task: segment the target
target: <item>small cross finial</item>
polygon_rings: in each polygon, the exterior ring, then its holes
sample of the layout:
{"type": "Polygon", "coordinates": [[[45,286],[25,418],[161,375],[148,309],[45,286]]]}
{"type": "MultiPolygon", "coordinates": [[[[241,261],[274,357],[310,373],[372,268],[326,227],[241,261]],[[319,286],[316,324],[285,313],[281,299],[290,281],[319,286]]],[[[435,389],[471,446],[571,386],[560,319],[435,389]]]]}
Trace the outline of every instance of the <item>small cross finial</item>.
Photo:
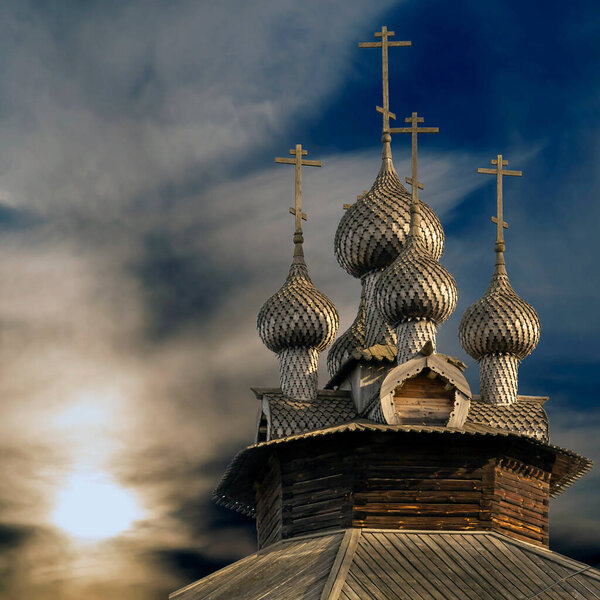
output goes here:
{"type": "Polygon", "coordinates": [[[289,154],[295,156],[295,159],[275,157],[275,162],[279,164],[290,164],[295,165],[295,207],[289,209],[290,213],[295,215],[295,233],[302,233],[302,220],[307,220],[307,215],[302,212],[301,191],[301,178],[302,166],[307,166],[322,167],[322,161],[302,159],[308,154],[307,150],[302,149],[302,145],[298,143],[294,149],[290,149],[289,154]]]}
{"type": "Polygon", "coordinates": [[[497,168],[477,168],[478,173],[497,175],[497,215],[490,218],[496,225],[496,241],[495,250],[499,253],[504,252],[505,247],[503,230],[508,228],[508,224],[503,219],[503,199],[502,178],[504,175],[509,176],[522,176],[522,171],[509,170],[502,168],[508,166],[508,162],[499,154],[496,159],[492,159],[491,164],[497,168]]]}
{"type": "Polygon", "coordinates": [[[360,48],[382,48],[382,70],[383,92],[383,107],[376,106],[376,110],[383,115],[383,133],[389,132],[389,122],[390,118],[395,120],[395,114],[390,112],[389,107],[388,65],[388,47],[411,46],[411,41],[389,41],[389,37],[395,36],[395,32],[389,31],[386,26],[382,26],[381,32],[375,32],[375,37],[381,38],[381,42],[362,42],[358,44],[360,48]]]}
{"type": "MultiPolygon", "coordinates": [[[[365,197],[365,196],[368,192],[368,190],[363,190],[363,191],[361,194],[357,195],[357,201],[360,200],[365,197]]],[[[347,203],[343,204],[343,209],[346,210],[350,208],[350,207],[354,205],[351,203],[347,203]]]]}
{"type": "MultiPolygon", "coordinates": [[[[419,117],[414,111],[410,117],[405,118],[405,122],[411,124],[411,127],[395,128],[390,129],[390,133],[407,133],[411,134],[412,142],[412,169],[410,178],[406,177],[406,181],[412,188],[412,208],[411,213],[416,213],[417,216],[415,226],[416,231],[418,231],[419,221],[419,206],[418,189],[424,189],[423,184],[418,181],[417,172],[417,137],[419,133],[439,133],[439,127],[419,127],[418,124],[424,122],[423,117],[419,117]]],[[[413,228],[412,217],[411,219],[411,231],[413,228]]]]}

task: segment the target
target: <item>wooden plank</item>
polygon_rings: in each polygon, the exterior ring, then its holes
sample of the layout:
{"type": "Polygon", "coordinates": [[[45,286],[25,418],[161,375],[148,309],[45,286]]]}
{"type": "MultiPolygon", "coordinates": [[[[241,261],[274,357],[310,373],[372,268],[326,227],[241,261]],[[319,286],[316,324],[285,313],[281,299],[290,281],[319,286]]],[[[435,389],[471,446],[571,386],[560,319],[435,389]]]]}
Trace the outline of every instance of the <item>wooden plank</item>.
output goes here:
{"type": "Polygon", "coordinates": [[[331,572],[332,578],[331,582],[328,580],[321,596],[321,600],[338,600],[341,591],[343,587],[354,557],[361,533],[360,529],[352,529],[346,532],[343,543],[343,555],[338,554],[340,558],[339,562],[337,557],[331,572]],[[337,569],[334,575],[334,568],[337,569]]]}
{"type": "Polygon", "coordinates": [[[447,576],[451,578],[462,592],[474,600],[479,600],[488,597],[491,587],[487,584],[481,585],[477,577],[470,576],[464,577],[468,572],[469,568],[467,564],[469,558],[463,556],[458,564],[461,566],[457,570],[457,563],[449,555],[445,548],[446,544],[443,538],[438,537],[434,543],[432,540],[432,535],[420,534],[417,537],[423,545],[427,546],[430,552],[440,564],[447,576]]]}
{"type": "Polygon", "coordinates": [[[429,478],[425,479],[419,478],[407,478],[399,479],[375,477],[365,481],[358,482],[357,489],[361,492],[369,492],[373,490],[390,492],[404,490],[419,490],[424,492],[437,490],[442,491],[446,491],[481,490],[483,487],[481,481],[476,479],[441,479],[429,478]]]}
{"type": "Polygon", "coordinates": [[[421,516],[413,517],[400,517],[365,514],[361,518],[353,517],[352,521],[352,525],[356,527],[383,529],[448,530],[488,530],[490,526],[476,517],[425,517],[421,516]]]}
{"type": "Polygon", "coordinates": [[[394,399],[406,396],[429,399],[453,399],[455,392],[444,389],[444,384],[441,379],[437,378],[434,379],[428,378],[426,374],[419,374],[418,376],[411,379],[406,380],[401,387],[396,388],[394,395],[394,399]]]}
{"type": "Polygon", "coordinates": [[[382,490],[354,493],[354,506],[357,507],[375,502],[379,502],[394,503],[412,501],[420,503],[472,503],[479,502],[481,498],[481,490],[458,491],[454,490],[443,490],[423,491],[417,488],[413,490],[382,490]]]}
{"type": "Polygon", "coordinates": [[[489,536],[485,543],[494,547],[494,552],[503,557],[503,561],[506,567],[510,569],[513,573],[522,583],[524,588],[529,588],[532,592],[536,592],[553,582],[552,578],[548,577],[544,572],[532,565],[530,561],[524,559],[520,559],[516,556],[513,547],[509,551],[505,543],[503,543],[494,536],[489,536]],[[529,585],[529,581],[533,584],[534,588],[529,585]]]}
{"type": "Polygon", "coordinates": [[[448,504],[426,503],[422,504],[416,503],[371,503],[359,506],[354,506],[354,513],[357,515],[361,513],[399,515],[450,516],[456,516],[466,514],[473,515],[478,514],[480,510],[480,506],[479,502],[467,504],[448,504]]]}
{"type": "Polygon", "coordinates": [[[412,600],[424,599],[428,597],[422,589],[419,589],[419,584],[413,573],[412,569],[406,568],[406,564],[400,563],[390,544],[386,540],[386,534],[379,534],[372,532],[367,533],[363,533],[363,542],[365,545],[365,551],[370,550],[375,558],[381,565],[394,573],[394,577],[398,577],[402,592],[401,598],[405,598],[412,600]]]}
{"type": "Polygon", "coordinates": [[[432,584],[436,586],[440,598],[449,599],[463,600],[467,597],[471,597],[480,600],[475,596],[471,596],[460,578],[456,577],[451,570],[440,568],[440,562],[436,553],[435,560],[431,560],[431,554],[427,545],[423,543],[417,535],[403,535],[402,538],[403,543],[407,549],[423,567],[432,584]]]}
{"type": "Polygon", "coordinates": [[[381,568],[378,577],[373,577],[372,570],[366,562],[364,552],[361,556],[358,552],[355,556],[351,571],[351,575],[364,591],[364,595],[360,596],[372,600],[389,600],[389,598],[398,598],[398,594],[390,591],[383,581],[381,575],[381,568]]]}
{"type": "Polygon", "coordinates": [[[489,561],[489,552],[484,559],[480,546],[475,544],[476,540],[472,539],[466,540],[460,535],[452,536],[451,543],[458,555],[461,562],[465,561],[465,556],[469,556],[468,561],[473,568],[477,572],[478,580],[494,582],[494,593],[492,597],[496,600],[503,598],[507,600],[513,600],[520,597],[519,589],[510,589],[513,585],[498,568],[498,561],[489,561]]]}
{"type": "Polygon", "coordinates": [[[443,600],[444,596],[440,595],[429,581],[430,575],[419,559],[411,552],[407,549],[404,543],[404,537],[401,533],[386,535],[386,541],[390,546],[390,551],[393,547],[396,553],[403,557],[401,561],[396,558],[395,563],[400,566],[403,563],[410,564],[412,571],[418,574],[418,583],[420,588],[427,592],[427,598],[443,600]]]}

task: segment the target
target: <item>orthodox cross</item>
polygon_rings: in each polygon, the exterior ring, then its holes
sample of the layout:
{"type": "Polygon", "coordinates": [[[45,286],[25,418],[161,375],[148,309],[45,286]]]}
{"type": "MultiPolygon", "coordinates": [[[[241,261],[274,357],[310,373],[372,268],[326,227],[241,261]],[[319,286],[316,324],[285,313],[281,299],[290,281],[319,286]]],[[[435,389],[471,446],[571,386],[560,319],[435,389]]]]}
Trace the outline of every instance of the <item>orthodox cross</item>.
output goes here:
{"type": "Polygon", "coordinates": [[[417,135],[420,133],[439,133],[439,127],[419,127],[417,123],[424,123],[423,117],[418,117],[416,112],[413,112],[411,117],[405,118],[405,122],[411,124],[411,127],[395,128],[390,129],[390,133],[410,133],[412,138],[412,177],[407,177],[406,182],[412,186],[412,205],[417,206],[419,201],[418,194],[418,189],[424,189],[423,184],[418,181],[417,174],[417,135]]]}
{"type": "Polygon", "coordinates": [[[497,178],[497,217],[492,216],[491,219],[497,226],[496,249],[499,253],[504,251],[504,246],[503,229],[508,228],[508,224],[503,220],[503,199],[502,178],[504,175],[511,176],[522,176],[522,171],[506,170],[502,167],[508,166],[508,161],[503,159],[502,155],[498,154],[496,159],[491,159],[491,164],[496,166],[496,168],[478,168],[476,172],[486,174],[495,174],[497,178]]]}
{"type": "Polygon", "coordinates": [[[389,111],[388,69],[388,47],[411,46],[411,41],[389,41],[388,38],[394,36],[395,32],[387,30],[387,26],[383,26],[381,32],[375,32],[374,36],[382,38],[380,42],[362,42],[358,44],[360,48],[382,48],[382,68],[383,90],[383,107],[376,106],[376,110],[383,115],[383,132],[386,133],[389,129],[389,119],[396,119],[395,114],[389,111]]]}
{"type": "Polygon", "coordinates": [[[301,144],[297,144],[295,149],[290,149],[289,153],[296,158],[284,158],[276,157],[275,162],[281,164],[291,164],[295,165],[295,207],[289,209],[290,213],[295,215],[295,230],[297,233],[302,231],[302,219],[307,220],[307,215],[302,212],[301,201],[301,173],[302,166],[307,166],[322,167],[322,161],[303,159],[302,157],[308,154],[307,150],[303,149],[301,144]]]}

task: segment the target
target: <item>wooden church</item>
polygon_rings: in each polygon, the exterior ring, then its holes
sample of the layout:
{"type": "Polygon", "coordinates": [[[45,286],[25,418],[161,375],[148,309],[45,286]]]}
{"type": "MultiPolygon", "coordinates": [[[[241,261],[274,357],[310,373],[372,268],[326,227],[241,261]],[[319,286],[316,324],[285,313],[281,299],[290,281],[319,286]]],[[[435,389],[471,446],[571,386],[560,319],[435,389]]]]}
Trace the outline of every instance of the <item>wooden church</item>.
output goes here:
{"type": "Polygon", "coordinates": [[[384,27],[374,35],[380,39],[359,46],[381,48],[383,67],[383,146],[381,167],[371,189],[346,208],[335,235],[335,253],[340,265],[363,285],[355,323],[335,341],[339,317],[333,303],[312,284],[303,255],[301,180],[302,166],[319,166],[299,144],[278,162],[296,166],[294,253],[289,273],[282,288],[266,301],[257,318],[262,342],[279,357],[281,387],[253,389],[259,404],[256,441],[233,458],[214,494],[218,503],[256,518],[259,551],[170,595],[172,600],[274,600],[581,599],[600,598],[600,571],[548,550],[550,498],[559,495],[591,468],[591,460],[551,443],[543,398],[517,394],[518,363],[534,350],[541,332],[536,310],[518,296],[509,283],[504,257],[503,176],[519,176],[499,154],[483,172],[497,177],[495,264],[488,290],[466,310],[459,327],[460,344],[480,365],[480,396],[472,395],[461,361],[437,351],[436,331],[457,306],[457,287],[451,274],[438,262],[444,247],[444,231],[434,211],[419,199],[417,140],[420,134],[438,132],[415,113],[405,120],[406,127],[391,128],[387,83],[388,47],[411,45],[389,40],[395,34],[384,27]],[[412,141],[412,172],[403,186],[392,163],[391,135],[409,133],[412,141]],[[319,353],[330,346],[327,361],[330,381],[319,390],[317,375],[319,353]]]}

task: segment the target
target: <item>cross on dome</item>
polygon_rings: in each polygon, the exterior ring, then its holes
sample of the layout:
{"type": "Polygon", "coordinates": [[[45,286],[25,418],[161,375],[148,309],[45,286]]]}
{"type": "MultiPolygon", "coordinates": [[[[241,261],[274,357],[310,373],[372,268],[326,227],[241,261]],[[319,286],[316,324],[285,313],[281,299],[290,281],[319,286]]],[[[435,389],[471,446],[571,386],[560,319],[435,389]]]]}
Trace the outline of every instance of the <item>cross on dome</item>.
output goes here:
{"type": "MultiPolygon", "coordinates": [[[[357,195],[357,201],[360,200],[365,197],[368,192],[368,190],[363,190],[363,192],[361,194],[357,195]]],[[[343,205],[343,209],[346,210],[350,208],[350,207],[354,205],[351,203],[344,203],[343,205]]]]}
{"type": "Polygon", "coordinates": [[[411,46],[411,41],[389,41],[388,38],[395,36],[395,32],[389,31],[386,26],[382,26],[381,32],[375,32],[374,36],[381,38],[381,42],[362,42],[358,44],[360,48],[382,48],[382,69],[383,91],[383,107],[376,106],[376,110],[383,115],[383,133],[389,133],[389,122],[390,118],[395,120],[396,116],[389,109],[388,69],[388,47],[411,46]]]}
{"type": "Polygon", "coordinates": [[[505,175],[522,177],[522,171],[506,170],[502,167],[508,166],[508,161],[502,158],[502,154],[498,154],[496,159],[491,159],[491,164],[496,166],[496,169],[488,168],[478,168],[476,172],[486,174],[495,174],[497,178],[497,217],[492,216],[491,221],[497,225],[496,243],[495,252],[503,252],[505,248],[503,233],[503,229],[507,229],[508,225],[503,219],[503,198],[502,177],[505,175]]]}
{"type": "Polygon", "coordinates": [[[412,206],[411,213],[415,214],[416,219],[411,219],[411,231],[413,234],[418,233],[420,221],[418,217],[420,213],[418,193],[418,189],[424,189],[423,184],[418,181],[417,172],[417,137],[419,133],[439,133],[439,127],[419,127],[418,124],[424,122],[423,117],[418,117],[417,112],[413,112],[411,117],[405,118],[405,122],[411,124],[411,127],[394,128],[390,129],[390,133],[407,133],[411,134],[412,142],[412,159],[411,157],[412,166],[411,177],[406,177],[406,181],[412,188],[412,206]]]}
{"type": "Polygon", "coordinates": [[[295,156],[295,159],[275,157],[275,162],[279,164],[290,164],[295,165],[295,207],[289,209],[290,213],[295,216],[295,233],[302,233],[302,220],[307,220],[307,215],[302,212],[301,191],[301,182],[302,166],[307,166],[322,167],[322,161],[303,159],[302,157],[308,154],[307,150],[303,149],[301,144],[297,144],[295,149],[290,149],[289,154],[295,156]]]}

